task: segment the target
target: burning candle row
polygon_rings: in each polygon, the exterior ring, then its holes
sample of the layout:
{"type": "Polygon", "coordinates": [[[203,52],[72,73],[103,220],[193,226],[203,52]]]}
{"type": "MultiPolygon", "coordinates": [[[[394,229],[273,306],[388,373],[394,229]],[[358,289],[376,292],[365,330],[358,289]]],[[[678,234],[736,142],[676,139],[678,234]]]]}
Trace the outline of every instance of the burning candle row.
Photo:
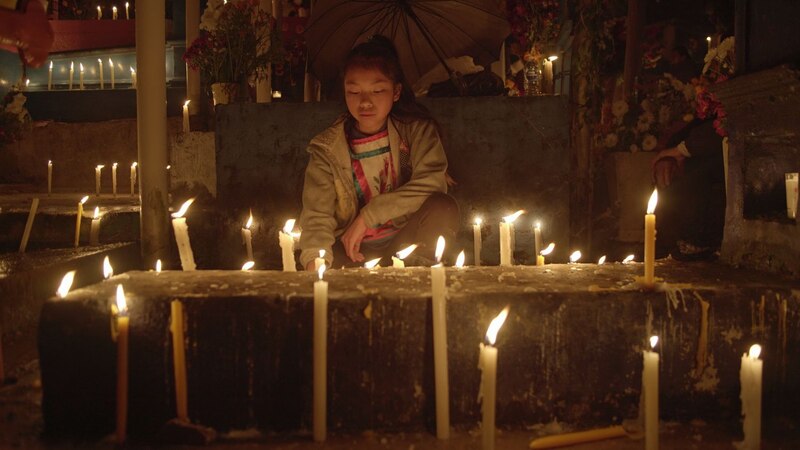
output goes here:
{"type": "MultiPolygon", "coordinates": [[[[135,187],[137,183],[138,175],[138,163],[134,161],[130,166],[130,195],[135,195],[135,187]]],[[[106,166],[102,164],[99,164],[94,167],[95,179],[95,189],[96,195],[100,195],[101,191],[102,171],[106,166]]],[[[52,160],[48,160],[47,165],[47,189],[48,195],[52,194],[54,165],[52,160]]],[[[112,194],[116,197],[118,184],[117,181],[117,175],[118,163],[114,162],[111,166],[112,174],[112,194]]]]}
{"type": "MultiPolygon", "coordinates": [[[[79,90],[85,90],[84,77],[87,72],[97,75],[99,89],[105,89],[105,65],[103,59],[97,58],[97,69],[93,68],[93,64],[88,64],[84,66],[83,62],[79,62],[78,68],[78,86],[79,90]]],[[[107,66],[110,77],[110,89],[116,89],[116,78],[117,70],[124,71],[124,67],[120,64],[115,65],[111,57],[107,61],[107,66]]],[[[71,61],[68,69],[63,65],[60,73],[68,73],[67,84],[68,90],[74,90],[74,78],[76,68],[73,61],[71,61]]],[[[48,90],[53,90],[53,74],[54,64],[51,59],[48,69],[48,90]]],[[[131,87],[135,89],[137,84],[137,75],[134,66],[129,66],[131,87]]]]}
{"type": "MultiPolygon", "coordinates": [[[[112,13],[112,20],[118,20],[118,9],[116,5],[112,5],[111,9],[112,13]]],[[[126,20],[130,20],[130,3],[125,1],[125,16],[126,20]]],[[[97,14],[97,20],[102,20],[103,16],[103,9],[99,4],[96,8],[97,14]]]]}

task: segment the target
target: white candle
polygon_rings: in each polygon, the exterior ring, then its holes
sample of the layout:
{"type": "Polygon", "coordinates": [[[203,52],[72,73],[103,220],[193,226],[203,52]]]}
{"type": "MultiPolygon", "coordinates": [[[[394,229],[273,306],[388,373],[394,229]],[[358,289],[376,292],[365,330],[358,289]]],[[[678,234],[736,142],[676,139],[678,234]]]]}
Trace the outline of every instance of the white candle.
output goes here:
{"type": "Polygon", "coordinates": [[[252,244],[252,232],[251,228],[253,221],[252,211],[250,211],[249,217],[241,231],[243,244],[246,248],[247,261],[254,261],[253,253],[252,244]]]}
{"type": "Polygon", "coordinates": [[[509,266],[513,265],[513,223],[524,211],[520,210],[509,216],[505,216],[500,224],[500,266],[509,266]]]}
{"type": "MultiPolygon", "coordinates": [[[[20,243],[19,249],[19,253],[25,253],[26,249],[28,243],[34,220],[38,208],[39,202],[39,197],[33,198],[24,230],[22,239],[20,243]]],[[[2,381],[2,377],[0,377],[0,381],[2,381]]],[[[2,353],[0,350],[0,354],[2,353]]]]}
{"type": "Polygon", "coordinates": [[[395,254],[397,255],[392,257],[392,268],[405,268],[404,259],[410,255],[418,246],[414,244],[400,251],[395,254]]]}
{"type": "Polygon", "coordinates": [[[126,20],[130,20],[129,9],[129,2],[126,2],[125,4],[126,20]]]}
{"type": "MultiPolygon", "coordinates": [[[[659,354],[654,351],[643,350],[643,368],[642,381],[644,397],[645,419],[645,446],[646,450],[658,450],[659,444],[659,354]]],[[[650,343],[651,349],[654,349],[658,341],[658,336],[650,336],[650,343]]]]}
{"type": "Polygon", "coordinates": [[[135,187],[137,179],[137,168],[138,164],[137,162],[133,162],[130,167],[130,194],[131,196],[135,195],[135,187]]]}
{"type": "Polygon", "coordinates": [[[544,250],[540,251],[538,255],[537,256],[536,264],[537,266],[541,266],[545,265],[545,257],[552,253],[553,249],[554,251],[555,244],[551,242],[544,250]]]}
{"type": "Polygon", "coordinates": [[[70,63],[69,76],[68,89],[71,90],[73,89],[74,69],[74,61],[70,63]]]}
{"type": "Polygon", "coordinates": [[[74,270],[66,273],[63,278],[56,292],[57,296],[62,299],[66,297],[70,290],[74,280],[74,276],[76,272],[74,270]]]}
{"type": "Polygon", "coordinates": [[[494,450],[495,446],[495,418],[496,396],[496,382],[498,351],[494,346],[497,334],[507,317],[509,309],[507,305],[500,314],[492,320],[486,334],[486,338],[487,344],[480,343],[480,352],[479,367],[482,372],[480,398],[482,405],[482,446],[483,450],[494,450]]]}
{"type": "Polygon", "coordinates": [[[541,223],[541,222],[537,221],[534,225],[534,244],[535,250],[534,254],[539,255],[542,249],[541,223]]]}
{"type": "Polygon", "coordinates": [[[654,283],[654,268],[655,252],[656,230],[656,217],[654,213],[657,204],[658,196],[657,189],[653,191],[648,202],[647,211],[645,218],[644,243],[644,284],[651,287],[654,283]]]}
{"type": "Polygon", "coordinates": [[[328,303],[328,283],[322,279],[326,266],[323,264],[318,270],[319,280],[314,283],[313,290],[314,309],[313,326],[313,439],[317,442],[323,442],[326,438],[326,402],[327,392],[326,388],[327,360],[327,325],[328,303]]]}
{"type": "Polygon", "coordinates": [[[100,223],[101,217],[99,211],[99,207],[95,207],[95,208],[91,224],[90,233],[90,245],[95,246],[99,245],[99,235],[100,223]]]}
{"type": "Polygon", "coordinates": [[[317,272],[321,268],[319,267],[325,266],[325,258],[326,251],[322,249],[319,250],[319,255],[314,261],[314,267],[317,272]]]}
{"type": "Polygon", "coordinates": [[[553,94],[553,64],[552,59],[548,58],[544,60],[543,69],[543,93],[548,94],[553,94]]]}
{"type": "Polygon", "coordinates": [[[84,68],[82,64],[83,63],[79,63],[79,88],[80,90],[84,90],[84,68]]]}
{"type": "Polygon", "coordinates": [[[111,79],[111,89],[115,89],[115,67],[111,58],[108,59],[108,60],[111,79]]]}
{"type": "Polygon", "coordinates": [[[112,20],[117,20],[118,18],[118,10],[116,6],[112,6],[112,20]]]}
{"type": "Polygon", "coordinates": [[[99,77],[99,81],[100,89],[104,89],[104,71],[103,64],[102,60],[99,58],[96,60],[98,61],[99,77]]]}
{"type": "Polygon", "coordinates": [[[296,272],[296,264],[294,254],[294,240],[292,233],[295,223],[295,219],[290,219],[286,221],[283,230],[279,231],[279,243],[282,253],[283,271],[292,272],[296,272]]]}
{"type": "Polygon", "coordinates": [[[172,214],[172,223],[176,241],[178,248],[183,271],[194,271],[196,267],[190,242],[188,231],[188,226],[184,215],[194,200],[193,198],[183,203],[178,212],[172,214]]]}
{"type": "Polygon", "coordinates": [[[112,192],[114,197],[116,197],[117,193],[117,171],[118,163],[114,162],[112,165],[112,192]]]}
{"type": "Polygon", "coordinates": [[[105,256],[103,262],[103,275],[104,279],[108,279],[113,276],[114,272],[108,256],[105,256]]]}
{"type": "Polygon", "coordinates": [[[117,443],[120,444],[125,441],[126,436],[128,405],[128,351],[129,319],[127,306],[123,286],[118,284],[116,299],[118,313],[117,318],[117,369],[116,414],[117,424],[116,435],[117,443]]]}
{"type": "Polygon", "coordinates": [[[97,9],[97,20],[101,20],[102,18],[102,11],[101,6],[98,5],[96,9],[97,9]]]}
{"type": "Polygon", "coordinates": [[[449,439],[449,404],[449,385],[447,351],[446,302],[447,289],[445,269],[441,262],[446,240],[439,236],[435,253],[437,264],[431,267],[432,313],[435,380],[436,412],[437,439],[449,439]]]}
{"type": "Polygon", "coordinates": [[[48,90],[52,90],[52,85],[53,65],[53,61],[50,61],[49,65],[48,74],[48,90]]]}
{"type": "Polygon", "coordinates": [[[97,165],[95,168],[95,177],[96,191],[96,195],[100,195],[101,187],[101,176],[102,170],[104,167],[104,165],[97,165]]]}
{"type": "Polygon", "coordinates": [[[84,196],[79,202],[77,212],[75,232],[74,241],[74,247],[78,247],[79,245],[80,231],[83,212],[83,206],[88,199],[88,196],[84,196]]]}
{"type": "Polygon", "coordinates": [[[481,257],[482,239],[481,230],[482,220],[480,217],[476,217],[475,222],[473,225],[473,231],[474,253],[474,266],[481,266],[481,257]]]}
{"type": "Polygon", "coordinates": [[[183,106],[183,132],[186,133],[190,132],[189,107],[188,109],[188,106],[191,100],[186,100],[183,106]]]}
{"type": "Polygon", "coordinates": [[[47,169],[47,189],[48,195],[52,193],[52,182],[53,164],[51,160],[48,160],[47,169]]]}
{"type": "Polygon", "coordinates": [[[759,450],[761,445],[761,414],[763,361],[759,359],[761,348],[757,343],[750,347],[749,354],[743,354],[741,361],[740,376],[740,382],[741,414],[743,418],[744,444],[742,448],[749,450],[759,450]]]}
{"type": "Polygon", "coordinates": [[[798,173],[785,173],[785,184],[787,204],[787,217],[795,220],[798,206],[798,173]]]}
{"type": "Polygon", "coordinates": [[[707,52],[710,52],[711,50],[711,42],[712,40],[710,36],[708,36],[706,37],[707,45],[707,52]]]}
{"type": "Polygon", "coordinates": [[[131,66],[130,68],[131,78],[131,87],[134,89],[138,88],[137,87],[137,77],[135,69],[131,66]]]}

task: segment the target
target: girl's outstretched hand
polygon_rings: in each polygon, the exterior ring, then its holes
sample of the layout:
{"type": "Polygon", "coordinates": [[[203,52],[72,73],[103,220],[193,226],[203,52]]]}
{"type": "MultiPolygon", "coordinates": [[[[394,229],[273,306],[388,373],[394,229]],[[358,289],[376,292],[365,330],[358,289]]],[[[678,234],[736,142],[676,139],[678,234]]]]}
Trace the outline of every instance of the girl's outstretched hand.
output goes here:
{"type": "Polygon", "coordinates": [[[362,253],[360,253],[360,245],[367,230],[367,227],[363,218],[360,214],[343,234],[341,239],[347,256],[354,262],[360,262],[364,261],[364,257],[362,253]]]}

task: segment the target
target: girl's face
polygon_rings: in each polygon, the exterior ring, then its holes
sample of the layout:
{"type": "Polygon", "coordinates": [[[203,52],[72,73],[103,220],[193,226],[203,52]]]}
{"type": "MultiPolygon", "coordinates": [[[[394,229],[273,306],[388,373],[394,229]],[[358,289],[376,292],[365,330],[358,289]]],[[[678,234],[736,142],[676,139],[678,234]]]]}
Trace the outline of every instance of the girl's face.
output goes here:
{"type": "Polygon", "coordinates": [[[381,130],[386,124],[388,116],[391,111],[394,102],[399,101],[401,90],[401,84],[393,82],[378,69],[353,67],[346,72],[344,81],[346,102],[348,110],[356,120],[358,129],[364,134],[373,134],[381,130]]]}

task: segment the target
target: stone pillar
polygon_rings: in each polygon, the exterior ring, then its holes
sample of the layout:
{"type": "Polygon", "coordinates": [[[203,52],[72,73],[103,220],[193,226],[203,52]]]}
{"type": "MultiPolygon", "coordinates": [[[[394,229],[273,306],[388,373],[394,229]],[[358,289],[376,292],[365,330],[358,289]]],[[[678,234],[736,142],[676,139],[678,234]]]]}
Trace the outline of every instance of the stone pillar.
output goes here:
{"type": "MultiPolygon", "coordinates": [[[[185,32],[186,48],[188,49],[191,44],[199,35],[200,12],[199,4],[199,0],[186,0],[185,23],[185,32]]],[[[192,116],[199,111],[201,90],[200,83],[200,75],[198,71],[189,68],[187,63],[186,70],[186,96],[189,101],[189,111],[192,116]]]]}
{"type": "MultiPolygon", "coordinates": [[[[264,78],[259,78],[256,85],[257,103],[264,103],[271,102],[271,66],[268,66],[266,70],[266,74],[264,78]]],[[[260,9],[267,12],[272,11],[274,16],[274,8],[271,0],[260,0],[259,5],[260,9]]],[[[281,31],[279,26],[276,26],[275,32],[280,33],[281,31]]]]}
{"type": "Polygon", "coordinates": [[[137,129],[141,208],[140,219],[142,261],[145,267],[153,267],[157,258],[164,259],[168,253],[169,238],[167,166],[167,136],[165,42],[165,0],[151,0],[136,3],[136,56],[138,73],[137,106],[137,129]]]}

